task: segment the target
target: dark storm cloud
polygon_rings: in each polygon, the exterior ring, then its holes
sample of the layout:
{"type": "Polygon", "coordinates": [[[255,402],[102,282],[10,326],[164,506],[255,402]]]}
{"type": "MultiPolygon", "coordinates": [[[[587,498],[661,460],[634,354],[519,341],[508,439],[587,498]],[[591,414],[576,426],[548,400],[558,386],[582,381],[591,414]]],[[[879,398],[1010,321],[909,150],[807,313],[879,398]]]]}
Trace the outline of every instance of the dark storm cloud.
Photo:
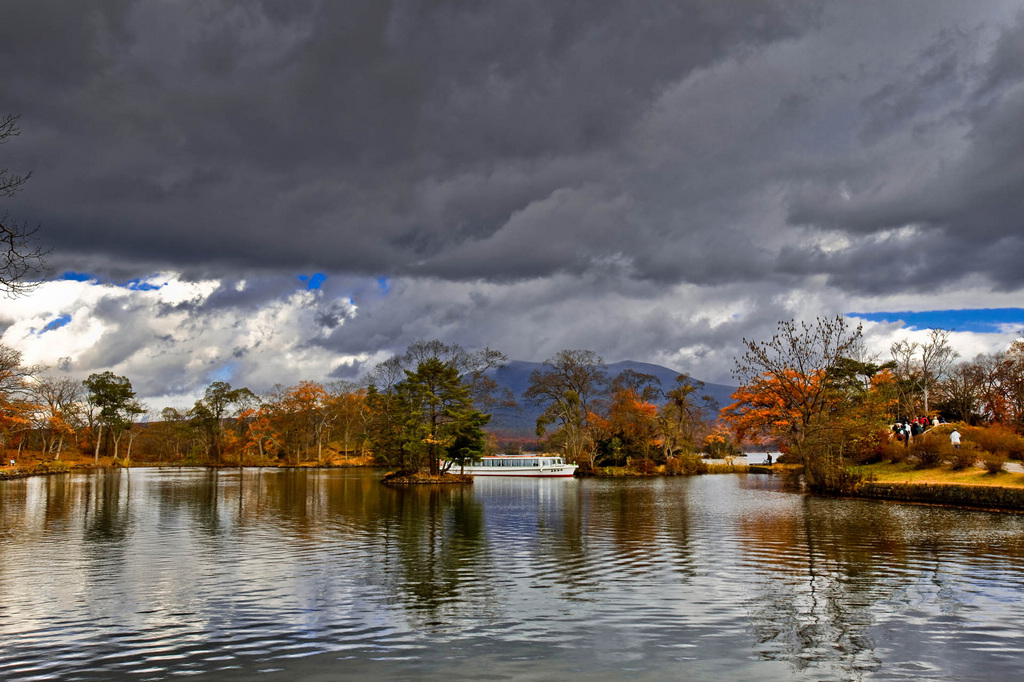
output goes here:
{"type": "MultiPolygon", "coordinates": [[[[0,57],[20,67],[0,84],[4,104],[24,113],[26,135],[17,160],[36,169],[36,177],[19,208],[45,222],[58,265],[84,253],[101,267],[138,260],[186,269],[204,264],[341,270],[393,274],[426,272],[443,277],[479,277],[458,260],[444,258],[449,250],[492,237],[533,204],[593,182],[604,204],[618,201],[607,170],[621,161],[623,141],[666,87],[725,58],[799,35],[819,19],[816,2],[585,3],[364,2],[344,3],[92,3],[56,13],[39,2],[13,2],[0,31],[0,57]]],[[[595,240],[593,248],[579,255],[567,245],[541,261],[532,253],[515,253],[494,276],[534,276],[563,270],[579,271],[626,249],[607,227],[584,226],[561,241],[595,240]]],[[[558,239],[561,229],[539,214],[530,229],[558,239]]]]}
{"type": "Polygon", "coordinates": [[[911,146],[895,145],[906,153],[906,166],[901,168],[898,157],[875,169],[872,185],[843,198],[834,186],[810,185],[803,194],[794,194],[788,210],[791,222],[835,229],[854,235],[879,235],[887,231],[910,227],[917,233],[915,239],[862,239],[857,253],[819,256],[808,252],[806,261],[820,263],[820,272],[831,273],[835,284],[864,292],[920,290],[981,272],[999,289],[1020,287],[1024,282],[1019,263],[1024,254],[1021,234],[1024,211],[1024,129],[1019,125],[1024,115],[1024,70],[1010,67],[1007,55],[1019,50],[1024,38],[1024,25],[1020,21],[1002,33],[990,62],[977,67],[981,75],[970,81],[948,54],[918,78],[890,83],[865,100],[865,107],[872,111],[867,127],[892,143],[894,130],[911,126],[911,146]],[[931,87],[940,92],[965,91],[954,117],[958,130],[941,132],[940,127],[949,123],[915,111],[931,99],[932,105],[956,99],[926,92],[931,87]],[[931,153],[939,145],[949,146],[951,153],[931,153]]]}
{"type": "MultiPolygon", "coordinates": [[[[232,359],[264,386],[279,380],[265,358],[297,357],[338,377],[352,377],[382,352],[397,352],[417,338],[441,338],[471,347],[498,346],[514,358],[541,360],[566,347],[593,347],[609,359],[660,360],[686,372],[700,359],[714,381],[725,379],[739,338],[770,335],[778,319],[846,309],[842,296],[922,298],[969,281],[980,290],[1012,292],[1024,285],[1024,162],[1024,16],[1016,3],[919,0],[893,2],[549,2],[343,2],[69,3],[57,13],[47,2],[6,2],[0,30],[0,60],[15,66],[0,77],[1,107],[22,114],[23,136],[0,149],[2,166],[35,173],[24,192],[4,208],[42,224],[56,271],[92,272],[116,282],[169,270],[189,281],[220,281],[137,311],[109,303],[96,314],[112,326],[87,366],[154,362],[140,348],[165,359],[163,341],[133,324],[132,314],[183,320],[174,351],[189,360],[188,343],[203,328],[205,356],[194,361],[192,388],[232,359]],[[322,291],[302,297],[295,276],[327,274],[322,291]]],[[[180,360],[166,360],[149,383],[182,386],[180,360]]]]}

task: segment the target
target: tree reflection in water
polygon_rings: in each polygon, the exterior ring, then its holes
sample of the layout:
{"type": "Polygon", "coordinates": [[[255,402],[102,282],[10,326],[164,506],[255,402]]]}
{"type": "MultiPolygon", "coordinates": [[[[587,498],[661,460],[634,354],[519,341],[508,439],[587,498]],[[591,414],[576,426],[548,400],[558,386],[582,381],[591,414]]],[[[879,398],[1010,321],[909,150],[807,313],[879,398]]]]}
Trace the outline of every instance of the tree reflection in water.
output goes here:
{"type": "Polygon", "coordinates": [[[1018,655],[1024,644],[1024,516],[802,496],[773,477],[748,475],[628,480],[479,480],[471,486],[388,488],[367,471],[233,468],[218,470],[144,470],[93,472],[7,482],[0,486],[0,631],[5,643],[0,678],[170,678],[186,672],[200,680],[333,678],[341,669],[383,678],[429,674],[452,680],[485,670],[496,677],[587,679],[743,678],[820,680],[1021,677],[1024,667],[1018,655]]]}
{"type": "MultiPolygon", "coordinates": [[[[740,518],[744,560],[757,576],[746,602],[760,655],[767,660],[784,660],[798,670],[827,670],[836,676],[870,676],[884,669],[887,676],[919,677],[928,671],[957,671],[966,679],[977,674],[978,659],[987,659],[968,631],[978,628],[979,604],[973,581],[992,587],[994,577],[969,566],[983,565],[988,538],[999,535],[1003,550],[1019,556],[1024,549],[1024,539],[1002,527],[1019,525],[1015,517],[962,510],[807,497],[795,498],[776,514],[753,513],[740,518]],[[950,656],[949,639],[964,639],[955,656],[950,656]],[[903,662],[883,667],[894,658],[903,662]]],[[[1003,584],[1001,590],[1017,590],[1011,582],[1003,584]]],[[[986,669],[995,670],[990,659],[986,669]]]]}
{"type": "Polygon", "coordinates": [[[486,597],[486,593],[470,589],[481,565],[487,561],[486,537],[483,531],[483,511],[466,486],[413,485],[393,488],[383,495],[378,523],[383,536],[383,569],[394,597],[402,596],[402,605],[422,615],[422,621],[431,626],[444,625],[446,618],[465,608],[477,597],[486,597]]]}

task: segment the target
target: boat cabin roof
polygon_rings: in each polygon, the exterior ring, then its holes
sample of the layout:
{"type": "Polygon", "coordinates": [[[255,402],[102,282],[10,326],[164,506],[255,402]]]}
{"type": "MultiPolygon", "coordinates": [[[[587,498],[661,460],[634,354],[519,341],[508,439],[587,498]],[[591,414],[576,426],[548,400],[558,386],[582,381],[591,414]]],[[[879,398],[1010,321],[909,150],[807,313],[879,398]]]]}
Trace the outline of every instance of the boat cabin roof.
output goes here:
{"type": "Polygon", "coordinates": [[[494,455],[484,456],[480,459],[529,459],[541,457],[561,457],[561,455],[544,455],[535,453],[533,454],[501,455],[494,455]]]}

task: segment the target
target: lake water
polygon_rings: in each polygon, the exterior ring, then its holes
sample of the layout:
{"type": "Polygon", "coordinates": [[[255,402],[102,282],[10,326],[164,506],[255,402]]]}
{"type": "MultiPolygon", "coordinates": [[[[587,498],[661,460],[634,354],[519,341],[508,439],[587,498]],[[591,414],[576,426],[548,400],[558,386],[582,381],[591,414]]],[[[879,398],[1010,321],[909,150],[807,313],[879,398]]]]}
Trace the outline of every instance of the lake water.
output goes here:
{"type": "Polygon", "coordinates": [[[753,474],[628,480],[481,480],[467,487],[392,489],[379,484],[379,473],[359,471],[135,469],[0,482],[0,680],[74,679],[325,680],[350,679],[665,680],[1021,679],[1024,668],[1024,516],[853,500],[822,499],[792,492],[780,478],[753,474]]]}

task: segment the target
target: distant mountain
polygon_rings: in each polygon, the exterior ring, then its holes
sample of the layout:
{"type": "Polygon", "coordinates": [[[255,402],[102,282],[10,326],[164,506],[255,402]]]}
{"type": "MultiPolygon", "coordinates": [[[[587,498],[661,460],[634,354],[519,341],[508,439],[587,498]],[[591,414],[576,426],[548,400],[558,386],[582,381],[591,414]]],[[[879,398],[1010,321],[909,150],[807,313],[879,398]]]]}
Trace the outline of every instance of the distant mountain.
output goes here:
{"type": "MultiPolygon", "coordinates": [[[[531,438],[535,436],[537,418],[542,414],[543,408],[532,404],[522,396],[529,386],[531,372],[544,368],[540,362],[510,361],[503,367],[492,372],[491,376],[503,387],[510,389],[516,398],[517,408],[505,408],[493,410],[488,430],[501,436],[531,438]]],[[[661,383],[662,390],[667,391],[676,385],[676,377],[684,373],[654,364],[630,361],[622,361],[605,366],[610,380],[626,369],[655,376],[661,383]]],[[[706,383],[702,394],[711,395],[720,409],[731,403],[730,396],[738,387],[720,384],[706,383]]]]}

